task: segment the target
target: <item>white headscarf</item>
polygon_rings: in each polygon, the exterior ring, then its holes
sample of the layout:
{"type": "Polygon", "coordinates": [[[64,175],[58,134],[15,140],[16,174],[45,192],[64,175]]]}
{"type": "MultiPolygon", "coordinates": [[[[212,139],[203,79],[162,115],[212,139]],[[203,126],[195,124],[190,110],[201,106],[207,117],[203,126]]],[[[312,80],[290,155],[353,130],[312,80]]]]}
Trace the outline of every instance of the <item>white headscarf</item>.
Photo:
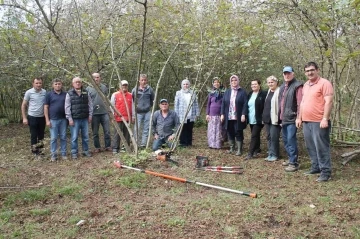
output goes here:
{"type": "Polygon", "coordinates": [[[189,80],[188,79],[184,79],[181,84],[182,92],[187,93],[190,91],[190,84],[191,85],[189,80]],[[184,86],[185,83],[188,83],[189,87],[189,88],[185,89],[184,86]]]}

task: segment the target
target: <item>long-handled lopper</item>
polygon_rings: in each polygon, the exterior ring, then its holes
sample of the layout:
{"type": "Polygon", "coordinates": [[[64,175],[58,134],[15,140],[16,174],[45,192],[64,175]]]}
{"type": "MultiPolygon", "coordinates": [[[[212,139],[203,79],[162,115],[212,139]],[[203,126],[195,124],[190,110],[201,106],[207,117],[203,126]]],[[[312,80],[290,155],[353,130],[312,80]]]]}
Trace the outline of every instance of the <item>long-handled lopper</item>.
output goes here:
{"type": "Polygon", "coordinates": [[[181,178],[174,176],[163,174],[147,170],[131,167],[124,165],[120,164],[120,162],[118,161],[114,161],[114,165],[118,168],[122,168],[131,169],[140,172],[148,174],[155,176],[177,181],[185,183],[192,183],[206,187],[212,188],[224,191],[235,193],[251,197],[252,198],[256,198],[257,196],[257,194],[255,193],[251,193],[235,190],[223,187],[207,184],[190,180],[183,178],[181,178]]]}

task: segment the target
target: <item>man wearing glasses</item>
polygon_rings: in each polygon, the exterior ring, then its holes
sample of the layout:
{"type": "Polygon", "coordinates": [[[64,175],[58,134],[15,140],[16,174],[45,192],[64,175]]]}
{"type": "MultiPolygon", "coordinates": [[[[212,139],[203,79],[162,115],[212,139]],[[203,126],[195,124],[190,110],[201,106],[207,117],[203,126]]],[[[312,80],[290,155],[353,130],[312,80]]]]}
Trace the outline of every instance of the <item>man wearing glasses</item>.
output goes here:
{"type": "Polygon", "coordinates": [[[173,141],[175,137],[175,134],[180,124],[178,116],[175,111],[169,110],[169,105],[167,99],[161,99],[159,104],[160,109],[155,112],[153,117],[152,124],[154,139],[153,145],[152,146],[152,150],[155,151],[159,149],[166,142],[170,148],[172,144],[171,141],[173,141]]]}
{"type": "Polygon", "coordinates": [[[295,121],[298,128],[303,124],[303,132],[306,145],[311,161],[311,169],[304,174],[311,175],[320,174],[320,177],[315,181],[320,182],[325,182],[330,180],[331,172],[330,145],[330,131],[331,127],[330,120],[330,116],[333,103],[333,96],[334,92],[332,84],[327,80],[319,76],[319,70],[318,65],[314,62],[308,62],[304,68],[305,74],[308,80],[304,85],[303,90],[303,97],[300,107],[300,117],[295,121]]]}
{"type": "Polygon", "coordinates": [[[279,100],[280,104],[279,111],[279,122],[282,128],[282,136],[285,148],[288,155],[288,162],[284,162],[282,166],[287,166],[285,169],[286,172],[294,172],[299,169],[298,158],[298,151],[296,134],[297,132],[296,121],[299,117],[300,105],[302,98],[302,93],[303,83],[295,79],[294,74],[294,69],[290,66],[285,66],[283,69],[283,73],[284,83],[281,85],[279,93],[279,100]]]}
{"type": "Polygon", "coordinates": [[[82,154],[87,157],[91,157],[91,153],[89,151],[89,141],[88,124],[92,122],[93,109],[93,105],[90,97],[88,93],[82,86],[82,80],[78,77],[74,77],[72,83],[73,89],[69,90],[66,95],[65,102],[65,113],[69,123],[71,135],[71,151],[72,159],[76,160],[78,156],[78,135],[81,129],[82,145],[82,154]]]}

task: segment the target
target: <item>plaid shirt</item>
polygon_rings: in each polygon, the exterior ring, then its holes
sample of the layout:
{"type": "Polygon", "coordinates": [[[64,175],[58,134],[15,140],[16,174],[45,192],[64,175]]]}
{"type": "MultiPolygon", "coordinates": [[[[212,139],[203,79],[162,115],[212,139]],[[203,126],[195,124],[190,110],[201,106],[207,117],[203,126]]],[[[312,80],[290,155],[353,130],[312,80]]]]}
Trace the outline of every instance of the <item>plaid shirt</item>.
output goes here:
{"type": "Polygon", "coordinates": [[[187,111],[188,106],[186,103],[184,94],[191,94],[192,96],[190,102],[191,103],[193,102],[191,109],[188,113],[187,118],[188,120],[189,118],[191,122],[194,122],[196,118],[200,115],[199,107],[196,94],[193,90],[189,90],[189,91],[190,92],[186,93],[181,90],[176,92],[175,101],[174,111],[176,112],[180,120],[180,123],[182,123],[185,117],[185,115],[187,111]]]}

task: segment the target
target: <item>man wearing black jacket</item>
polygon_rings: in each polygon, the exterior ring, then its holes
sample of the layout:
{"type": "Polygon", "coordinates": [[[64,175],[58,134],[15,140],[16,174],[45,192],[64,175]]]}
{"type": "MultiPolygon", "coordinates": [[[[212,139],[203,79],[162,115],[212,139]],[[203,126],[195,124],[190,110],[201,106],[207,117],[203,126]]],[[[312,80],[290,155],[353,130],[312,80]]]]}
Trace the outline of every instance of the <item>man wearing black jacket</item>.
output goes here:
{"type": "Polygon", "coordinates": [[[296,80],[294,76],[294,72],[293,68],[289,66],[285,66],[283,70],[284,83],[281,85],[279,95],[279,104],[280,102],[279,113],[280,122],[282,129],[282,136],[285,148],[288,155],[288,162],[284,162],[283,165],[286,166],[285,171],[288,172],[294,172],[299,169],[298,158],[298,151],[296,133],[297,133],[296,120],[299,116],[300,109],[300,105],[302,98],[302,93],[303,83],[296,80]]]}

